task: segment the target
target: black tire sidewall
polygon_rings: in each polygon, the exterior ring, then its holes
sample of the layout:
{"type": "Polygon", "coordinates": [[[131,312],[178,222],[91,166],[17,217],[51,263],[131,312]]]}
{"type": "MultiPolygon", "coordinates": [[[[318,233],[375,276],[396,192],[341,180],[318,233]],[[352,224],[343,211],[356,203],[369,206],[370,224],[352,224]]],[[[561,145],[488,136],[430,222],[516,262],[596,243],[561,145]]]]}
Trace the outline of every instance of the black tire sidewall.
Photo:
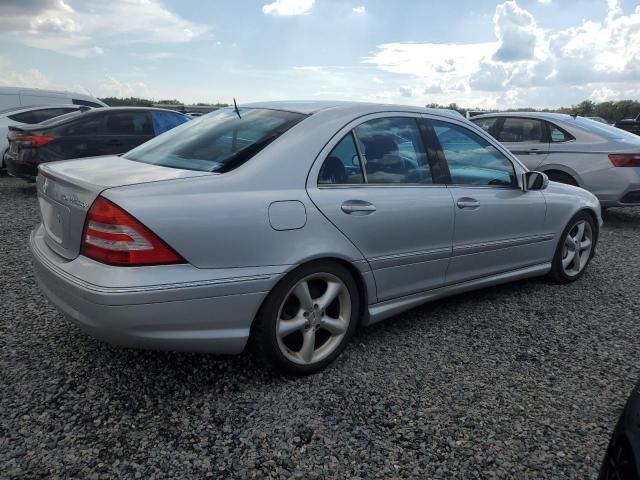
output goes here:
{"type": "Polygon", "coordinates": [[[258,362],[263,363],[275,372],[297,375],[311,374],[323,369],[337,358],[342,352],[351,338],[360,320],[361,312],[360,298],[357,285],[352,275],[348,269],[336,262],[330,261],[315,261],[297,268],[291,272],[275,286],[263,304],[254,322],[250,341],[253,352],[258,362]],[[292,362],[284,356],[279,347],[276,332],[277,318],[280,306],[296,283],[302,279],[315,273],[328,273],[336,276],[347,286],[351,299],[351,318],[347,332],[335,351],[321,361],[310,365],[302,365],[292,362]]]}

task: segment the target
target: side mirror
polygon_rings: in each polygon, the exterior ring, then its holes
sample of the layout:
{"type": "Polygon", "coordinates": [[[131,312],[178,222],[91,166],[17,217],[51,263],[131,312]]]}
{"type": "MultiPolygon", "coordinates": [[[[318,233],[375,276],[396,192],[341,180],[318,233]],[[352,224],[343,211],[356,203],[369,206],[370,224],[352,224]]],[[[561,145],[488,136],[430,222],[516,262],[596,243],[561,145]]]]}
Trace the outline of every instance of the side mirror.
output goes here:
{"type": "Polygon", "coordinates": [[[523,191],[536,190],[543,190],[548,187],[549,181],[547,175],[541,172],[531,171],[523,173],[523,191]]]}

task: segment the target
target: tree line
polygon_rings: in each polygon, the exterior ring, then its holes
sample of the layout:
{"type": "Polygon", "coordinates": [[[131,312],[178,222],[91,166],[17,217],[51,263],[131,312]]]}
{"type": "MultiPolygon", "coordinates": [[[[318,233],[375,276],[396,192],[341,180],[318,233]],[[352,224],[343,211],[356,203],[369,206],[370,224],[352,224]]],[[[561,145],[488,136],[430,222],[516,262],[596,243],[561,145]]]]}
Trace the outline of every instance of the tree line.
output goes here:
{"type": "MultiPolygon", "coordinates": [[[[576,114],[587,117],[601,117],[611,123],[620,120],[628,118],[634,118],[640,114],[640,102],[633,100],[623,100],[615,101],[595,102],[591,100],[585,100],[577,104],[567,107],[562,107],[554,109],[520,108],[504,110],[497,109],[491,111],[536,111],[571,114],[576,114]]],[[[478,109],[459,107],[455,102],[448,105],[442,105],[435,103],[425,105],[429,108],[442,108],[459,111],[463,116],[469,111],[481,111],[484,109],[478,109]]]]}
{"type": "MultiPolygon", "coordinates": [[[[119,97],[102,97],[104,98],[98,98],[109,106],[122,106],[145,107],[150,107],[156,104],[160,104],[181,105],[184,103],[179,100],[175,99],[154,100],[135,97],[117,98],[119,97]]],[[[229,106],[226,104],[211,104],[200,102],[194,105],[197,106],[213,106],[222,107],[229,106]]]]}
{"type": "MultiPolygon", "coordinates": [[[[577,114],[583,116],[593,116],[601,117],[609,122],[613,122],[627,118],[635,118],[640,112],[640,102],[633,100],[623,100],[615,101],[595,102],[591,100],[585,100],[575,105],[553,109],[520,108],[514,109],[510,109],[510,111],[539,111],[572,114],[577,114]]],[[[114,97],[99,98],[109,106],[132,106],[149,107],[155,104],[161,103],[168,104],[183,104],[179,100],[175,99],[161,100],[157,101],[153,100],[135,97],[120,98],[114,97]]],[[[465,116],[468,111],[478,111],[483,109],[476,109],[460,107],[455,103],[447,105],[442,105],[435,103],[425,105],[430,108],[444,108],[458,111],[465,116]]],[[[214,106],[213,104],[197,103],[198,106],[214,106]]],[[[227,106],[227,104],[218,104],[215,104],[215,106],[227,106]]]]}

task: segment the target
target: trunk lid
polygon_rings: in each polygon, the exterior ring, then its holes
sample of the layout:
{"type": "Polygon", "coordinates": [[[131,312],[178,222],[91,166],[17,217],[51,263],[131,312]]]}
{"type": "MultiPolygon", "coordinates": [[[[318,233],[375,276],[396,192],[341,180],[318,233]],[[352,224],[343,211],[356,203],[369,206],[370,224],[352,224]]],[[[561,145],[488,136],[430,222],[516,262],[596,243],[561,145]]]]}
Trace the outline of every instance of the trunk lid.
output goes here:
{"type": "Polygon", "coordinates": [[[86,215],[93,202],[103,190],[114,187],[211,175],[211,172],[185,170],[138,162],[117,156],[106,156],[56,162],[41,165],[37,179],[37,190],[42,221],[46,232],[46,243],[59,255],[70,260],[76,258],[79,254],[86,215]]]}

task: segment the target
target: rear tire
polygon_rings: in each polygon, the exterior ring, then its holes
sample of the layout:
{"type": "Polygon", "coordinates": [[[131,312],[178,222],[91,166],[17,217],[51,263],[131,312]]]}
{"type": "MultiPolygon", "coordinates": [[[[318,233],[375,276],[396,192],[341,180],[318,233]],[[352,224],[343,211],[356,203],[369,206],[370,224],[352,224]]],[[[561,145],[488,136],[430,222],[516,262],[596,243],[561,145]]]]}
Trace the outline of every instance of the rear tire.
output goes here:
{"type": "Polygon", "coordinates": [[[546,173],[550,181],[552,181],[570,185],[575,186],[579,186],[575,178],[568,174],[563,172],[551,171],[546,173]]]}
{"type": "Polygon", "coordinates": [[[577,280],[586,272],[587,267],[594,255],[597,241],[597,227],[591,215],[584,211],[576,214],[569,222],[563,231],[557,246],[549,275],[556,283],[569,283],[577,280]]]}
{"type": "Polygon", "coordinates": [[[250,342],[251,349],[257,361],[275,372],[297,375],[306,375],[322,370],[340,355],[352,336],[359,322],[360,304],[357,285],[351,273],[343,266],[335,262],[321,260],[304,265],[294,270],[276,285],[263,304],[254,322],[250,342]]]}

